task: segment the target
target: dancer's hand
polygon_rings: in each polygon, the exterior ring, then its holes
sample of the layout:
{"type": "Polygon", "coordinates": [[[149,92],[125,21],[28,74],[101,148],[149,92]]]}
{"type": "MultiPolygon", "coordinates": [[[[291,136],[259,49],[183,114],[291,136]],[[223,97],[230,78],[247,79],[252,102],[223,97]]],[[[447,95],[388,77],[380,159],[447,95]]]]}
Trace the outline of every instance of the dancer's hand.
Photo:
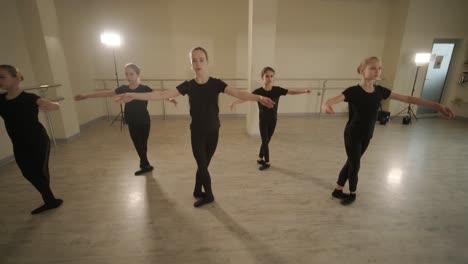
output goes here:
{"type": "Polygon", "coordinates": [[[441,104],[439,104],[437,110],[442,114],[444,118],[451,119],[453,119],[455,116],[454,112],[448,107],[441,104]]]}
{"type": "Polygon", "coordinates": [[[173,98],[169,98],[168,101],[174,104],[175,107],[177,107],[178,102],[176,102],[178,101],[173,98]]]}
{"type": "Polygon", "coordinates": [[[74,95],[74,100],[77,101],[79,101],[87,99],[87,96],[85,95],[79,94],[75,96],[74,95]]]}
{"type": "Polygon", "coordinates": [[[306,89],[305,91],[304,89],[304,93],[310,94],[311,92],[311,90],[310,89],[306,89]]]}
{"type": "Polygon", "coordinates": [[[322,108],[323,112],[324,112],[330,115],[335,115],[335,112],[331,106],[327,104],[323,104],[322,108]]]}
{"type": "Polygon", "coordinates": [[[117,95],[116,94],[114,101],[121,104],[124,104],[132,101],[135,100],[133,93],[125,93],[117,95]]]}
{"type": "Polygon", "coordinates": [[[273,108],[275,104],[276,103],[272,100],[270,98],[261,96],[259,100],[260,103],[265,106],[269,108],[273,108]]]}
{"type": "Polygon", "coordinates": [[[233,111],[236,109],[236,105],[235,102],[231,102],[233,103],[229,104],[230,110],[233,111]]]}

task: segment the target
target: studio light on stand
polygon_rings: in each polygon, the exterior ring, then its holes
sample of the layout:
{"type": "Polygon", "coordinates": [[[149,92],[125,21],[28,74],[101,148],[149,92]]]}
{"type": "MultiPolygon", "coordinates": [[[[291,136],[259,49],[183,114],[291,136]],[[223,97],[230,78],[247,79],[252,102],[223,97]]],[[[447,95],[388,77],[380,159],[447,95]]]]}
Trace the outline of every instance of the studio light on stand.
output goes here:
{"type": "MultiPolygon", "coordinates": [[[[426,65],[430,62],[432,55],[431,53],[417,53],[414,58],[414,62],[416,65],[416,71],[412,89],[411,94],[412,97],[414,94],[420,68],[426,65]]],[[[411,124],[413,116],[417,121],[417,117],[413,109],[411,104],[407,104],[409,105],[403,109],[392,117],[392,119],[397,116],[406,111],[407,115],[403,118],[402,124],[407,125],[411,124]]]]}
{"type": "MultiPolygon", "coordinates": [[[[105,32],[100,35],[100,37],[101,43],[112,49],[113,60],[114,64],[114,70],[117,87],[120,87],[117,68],[115,49],[121,46],[121,39],[120,35],[115,33],[105,32]]],[[[120,126],[121,130],[126,123],[125,120],[123,108],[122,104],[120,104],[120,110],[119,114],[115,117],[111,123],[112,126],[116,121],[120,121],[120,126]]]]}

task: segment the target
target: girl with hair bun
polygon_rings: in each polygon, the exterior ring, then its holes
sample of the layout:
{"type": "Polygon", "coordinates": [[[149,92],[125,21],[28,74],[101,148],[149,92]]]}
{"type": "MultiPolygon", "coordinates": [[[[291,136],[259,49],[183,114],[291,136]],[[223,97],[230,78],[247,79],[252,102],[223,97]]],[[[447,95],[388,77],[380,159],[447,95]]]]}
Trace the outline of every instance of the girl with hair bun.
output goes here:
{"type": "Polygon", "coordinates": [[[338,178],[336,187],[332,194],[333,197],[340,199],[343,205],[348,205],[352,203],[356,200],[356,192],[358,180],[358,174],[360,167],[360,160],[367,148],[373,135],[374,128],[377,118],[377,114],[381,101],[388,98],[400,101],[409,104],[421,105],[435,109],[448,119],[454,118],[454,114],[451,109],[443,105],[416,97],[403,95],[393,92],[389,89],[375,84],[375,82],[380,76],[382,68],[380,59],[377,57],[368,57],[359,64],[357,71],[361,76],[361,80],[359,84],[348,88],[341,94],[326,101],[322,107],[324,112],[332,115],[335,113],[332,106],[343,101],[348,102],[349,108],[349,118],[344,133],[344,137],[347,160],[340,173],[338,178]],[[347,180],[348,181],[350,193],[343,193],[343,188],[347,180]]]}
{"type": "Polygon", "coordinates": [[[55,197],[50,187],[50,178],[48,165],[50,150],[50,141],[46,131],[42,124],[39,122],[38,115],[39,110],[46,111],[53,111],[59,109],[59,104],[44,99],[34,94],[25,92],[20,88],[20,84],[24,79],[18,69],[11,65],[0,65],[0,89],[7,92],[0,95],[0,115],[4,120],[5,127],[13,145],[13,149],[15,160],[23,175],[36,189],[41,194],[44,204],[33,210],[31,214],[38,214],[48,210],[61,206],[64,201],[55,197]]]}

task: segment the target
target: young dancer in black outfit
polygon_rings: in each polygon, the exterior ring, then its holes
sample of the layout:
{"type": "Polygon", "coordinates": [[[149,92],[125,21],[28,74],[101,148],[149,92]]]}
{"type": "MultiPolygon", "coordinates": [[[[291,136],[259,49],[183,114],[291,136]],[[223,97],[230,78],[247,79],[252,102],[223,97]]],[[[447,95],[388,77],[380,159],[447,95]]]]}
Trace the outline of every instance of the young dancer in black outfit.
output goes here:
{"type": "Polygon", "coordinates": [[[372,137],[379,107],[382,100],[389,98],[410,104],[421,105],[438,110],[445,117],[450,119],[455,116],[451,109],[443,105],[412,96],[406,96],[395,93],[384,87],[374,84],[381,74],[381,63],[379,58],[375,57],[369,57],[360,64],[357,70],[362,79],[358,85],[347,88],[342,94],[328,100],[323,106],[324,111],[329,114],[334,114],[332,107],[333,105],[344,101],[349,103],[349,119],[344,132],[345,147],[348,158],[339,175],[336,187],[332,194],[333,197],[342,199],[341,204],[348,205],[355,201],[358,178],[358,174],[360,167],[360,160],[367,148],[372,137]],[[348,180],[349,184],[350,195],[343,193],[343,187],[348,180]]]}
{"type": "MultiPolygon", "coordinates": [[[[274,133],[277,122],[277,114],[280,96],[288,95],[295,95],[299,94],[310,93],[310,90],[296,91],[289,90],[278,86],[273,86],[275,71],[272,67],[265,67],[261,72],[261,77],[264,82],[263,86],[251,92],[255,94],[270,98],[275,102],[275,106],[272,108],[268,108],[258,103],[259,111],[259,126],[262,143],[260,147],[259,156],[257,163],[260,164],[259,170],[264,170],[270,167],[269,143],[274,133]]],[[[231,111],[238,104],[246,102],[242,100],[238,100],[230,104],[231,111]]]]}
{"type": "Polygon", "coordinates": [[[214,197],[211,185],[211,178],[208,169],[211,159],[215,152],[217,146],[220,123],[219,116],[218,97],[220,93],[225,93],[240,99],[250,101],[257,101],[268,107],[273,107],[274,103],[268,98],[240,91],[237,89],[228,87],[226,83],[219,79],[210,77],[208,73],[208,55],[205,49],[198,47],[190,51],[190,56],[192,68],[195,73],[195,78],[189,81],[185,81],[173,89],[162,92],[142,93],[129,93],[117,96],[116,101],[122,103],[128,103],[134,100],[161,100],[175,97],[181,95],[189,95],[190,113],[192,119],[191,126],[191,131],[192,151],[198,167],[197,171],[193,196],[198,199],[194,204],[195,208],[214,201],[214,197]],[[202,192],[202,187],[206,191],[202,192]]]}
{"type": "Polygon", "coordinates": [[[6,93],[0,95],[0,115],[4,120],[6,130],[12,142],[15,160],[25,178],[38,190],[42,197],[44,204],[30,213],[33,214],[38,214],[45,211],[59,207],[64,201],[60,199],[56,199],[50,188],[50,178],[48,165],[50,150],[50,142],[46,131],[38,119],[38,110],[51,111],[60,109],[58,103],[51,102],[41,98],[37,95],[25,92],[21,89],[19,85],[23,78],[21,74],[14,66],[8,65],[0,65],[0,89],[6,90],[6,93]]]}
{"type": "MultiPolygon", "coordinates": [[[[151,123],[146,101],[136,101],[125,105],[124,116],[125,121],[128,125],[130,135],[140,159],[140,170],[136,171],[134,175],[138,176],[151,171],[154,169],[150,164],[147,157],[147,144],[150,131],[151,123]]],[[[75,100],[82,100],[90,98],[109,97],[119,94],[128,93],[146,93],[154,91],[149,87],[140,83],[140,68],[136,65],[132,63],[125,64],[125,72],[127,80],[129,84],[121,86],[112,91],[107,91],[75,96],[75,100]]],[[[177,103],[174,99],[168,99],[176,105],[177,103]]]]}

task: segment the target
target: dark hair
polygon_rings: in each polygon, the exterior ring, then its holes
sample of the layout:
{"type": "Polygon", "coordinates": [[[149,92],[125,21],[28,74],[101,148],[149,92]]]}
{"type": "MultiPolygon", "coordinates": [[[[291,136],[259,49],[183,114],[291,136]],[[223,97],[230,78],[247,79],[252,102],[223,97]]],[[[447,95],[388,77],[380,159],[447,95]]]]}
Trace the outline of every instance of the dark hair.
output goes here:
{"type": "Polygon", "coordinates": [[[272,73],[275,74],[275,70],[271,67],[267,66],[268,67],[264,67],[261,72],[261,78],[263,78],[263,77],[266,73],[268,71],[274,72],[272,73]]]}
{"type": "Polygon", "coordinates": [[[141,71],[139,67],[136,64],[132,63],[127,63],[124,68],[126,68],[124,69],[130,68],[136,72],[138,76],[139,74],[140,76],[140,71],[141,71]]]}
{"type": "Polygon", "coordinates": [[[195,51],[197,51],[195,50],[201,51],[205,54],[206,58],[207,61],[208,59],[208,54],[206,50],[204,48],[200,47],[196,47],[194,48],[190,51],[190,55],[195,51]]]}
{"type": "Polygon", "coordinates": [[[0,69],[4,69],[5,70],[13,77],[19,77],[22,82],[24,79],[23,75],[21,73],[18,68],[15,67],[11,65],[6,64],[2,64],[1,66],[0,64],[0,69]]]}

